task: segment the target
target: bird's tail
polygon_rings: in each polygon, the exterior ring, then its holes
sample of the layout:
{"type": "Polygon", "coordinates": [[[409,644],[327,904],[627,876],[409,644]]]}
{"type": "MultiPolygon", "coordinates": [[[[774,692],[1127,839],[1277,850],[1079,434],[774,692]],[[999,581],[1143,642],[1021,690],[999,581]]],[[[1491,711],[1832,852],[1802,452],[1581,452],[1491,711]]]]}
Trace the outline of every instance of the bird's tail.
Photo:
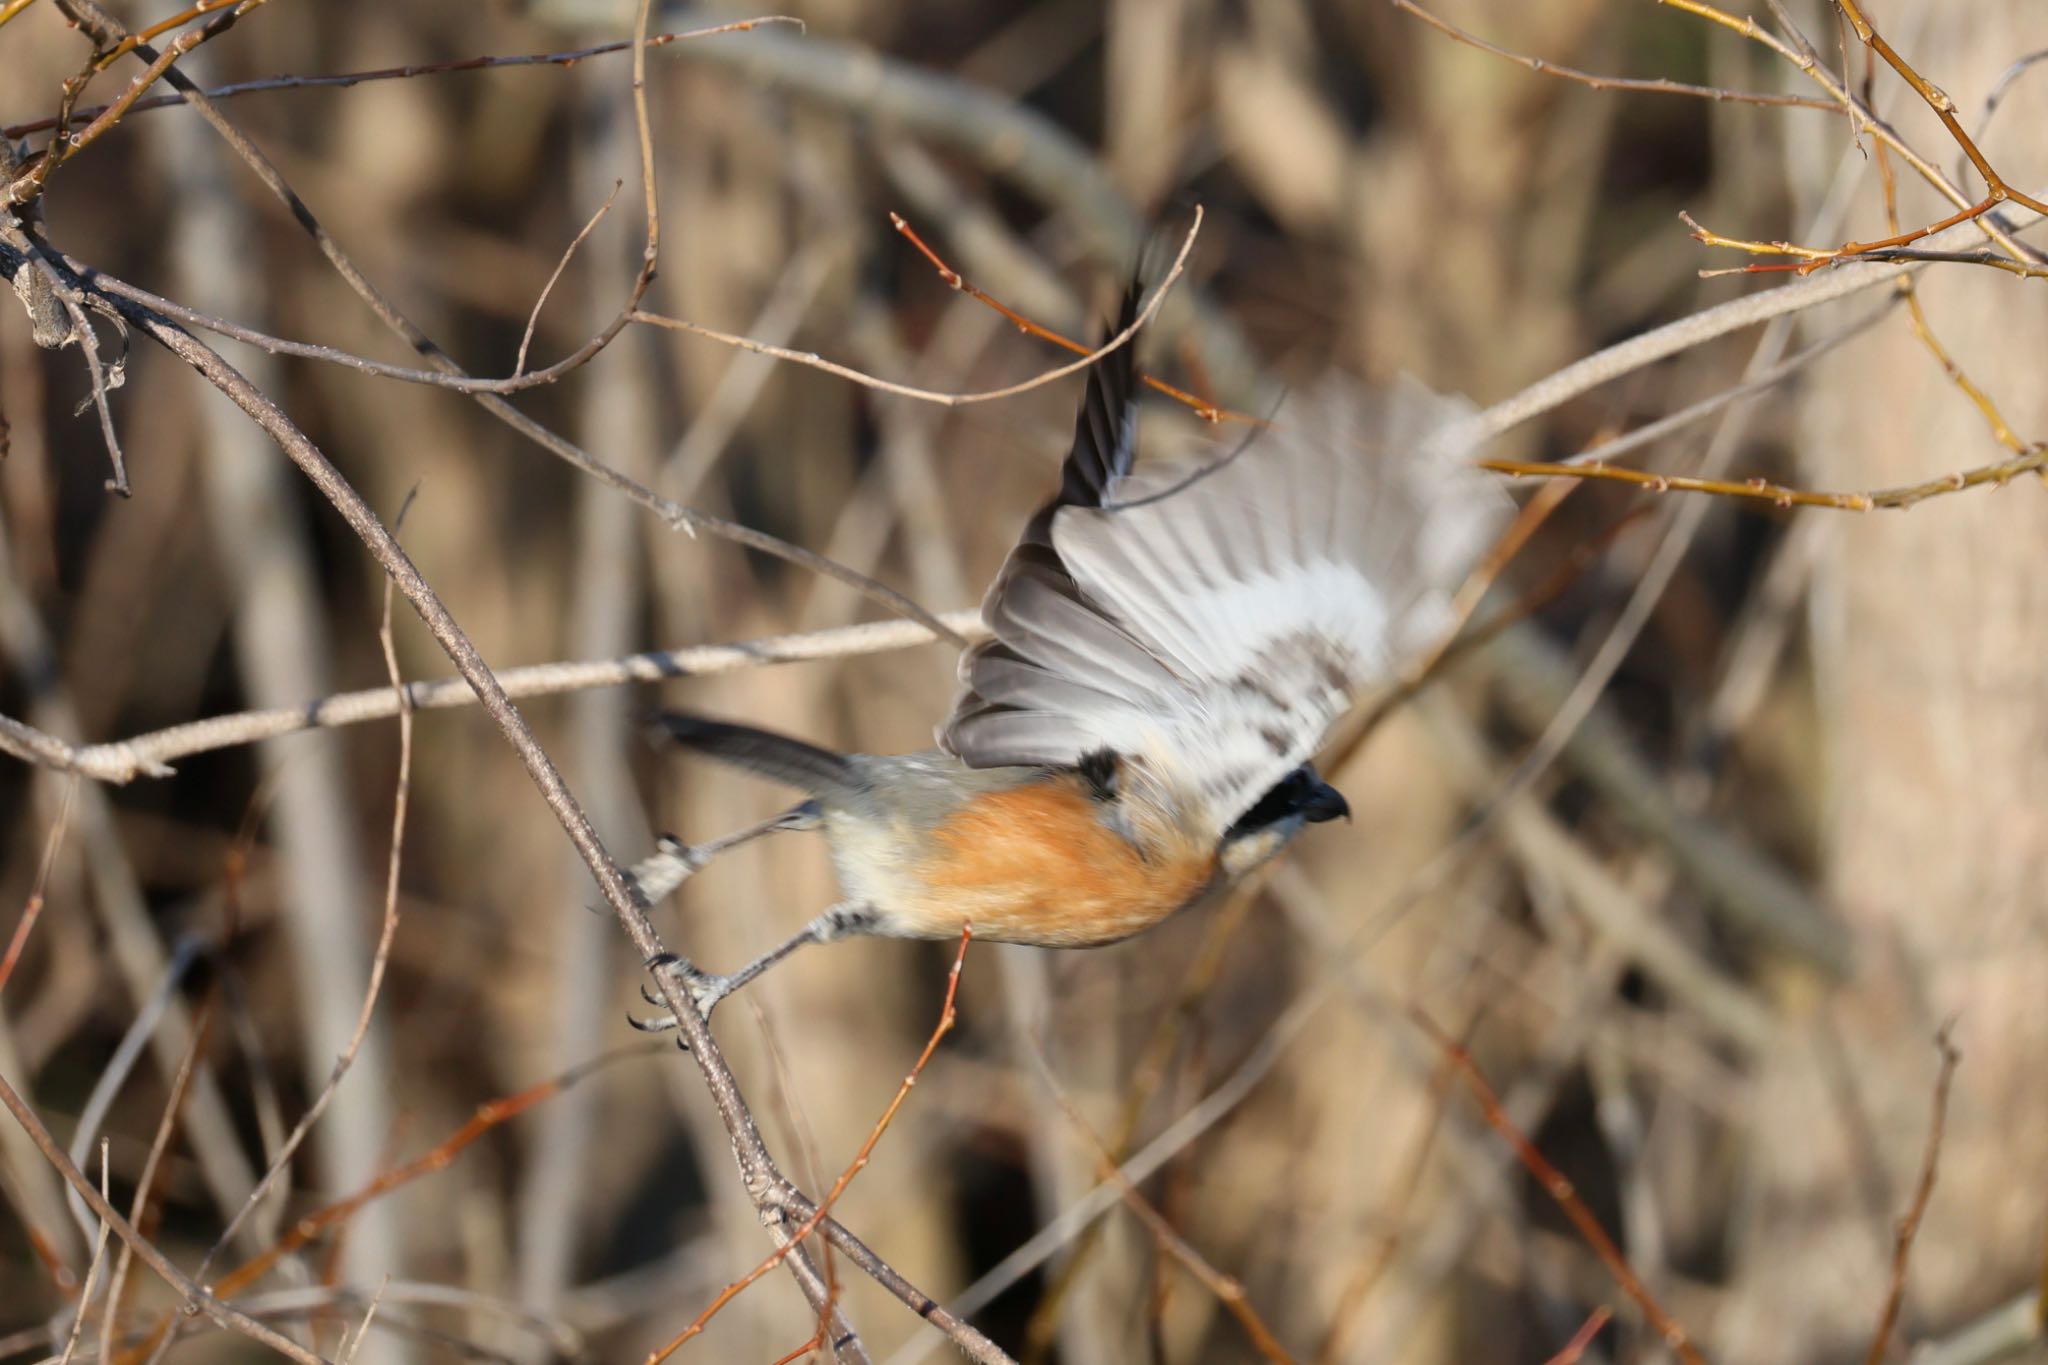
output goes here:
{"type": "Polygon", "coordinates": [[[650,723],[654,734],[732,765],[828,799],[857,797],[867,791],[867,784],[855,766],[844,756],[805,742],[776,733],[672,711],[659,712],[650,723]]]}

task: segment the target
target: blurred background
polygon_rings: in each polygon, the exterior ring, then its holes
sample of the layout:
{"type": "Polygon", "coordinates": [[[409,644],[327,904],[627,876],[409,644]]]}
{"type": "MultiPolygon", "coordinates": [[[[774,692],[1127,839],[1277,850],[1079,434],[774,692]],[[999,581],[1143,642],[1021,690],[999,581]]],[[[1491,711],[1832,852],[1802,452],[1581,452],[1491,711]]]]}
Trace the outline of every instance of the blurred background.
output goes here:
{"type": "MultiPolygon", "coordinates": [[[[1253,892],[1095,953],[971,948],[952,1034],[837,1212],[899,1270],[1025,1361],[1198,1363],[1259,1358],[1244,1325],[1123,1207],[1024,1264],[1008,1257],[1097,1183],[1100,1140],[1165,1157],[1139,1188],[1298,1361],[1547,1361],[1602,1304],[1616,1311],[1587,1358],[1656,1361],[1669,1352],[1461,1088],[1411,1007],[1465,1041],[1515,1123],[1572,1180],[1644,1285],[1714,1361],[1851,1361],[1869,1352],[1926,1147],[1946,1022],[1961,1059],[1895,1335],[1869,1359],[2043,1358],[2038,1317],[2048,1222],[2048,500],[2033,474],[1868,516],[1584,483],[1553,510],[1476,615],[1534,614],[1458,659],[1333,766],[1357,821],[1316,831],[1253,892]]],[[[972,281],[1051,329],[1093,338],[1152,220],[1204,207],[1187,281],[1143,344],[1155,374],[1248,411],[1327,366],[1497,402],[1587,353],[1780,279],[1699,275],[1746,259],[1691,240],[1678,212],[1730,236],[1830,244],[1888,236],[1873,134],[1835,112],[1589,88],[1464,45],[1392,4],[1300,0],[829,0],[793,7],[806,23],[664,45],[646,61],[663,239],[649,309],[931,390],[1012,385],[1065,359],[946,284],[889,225],[894,209],[972,281]]],[[[48,855],[43,911],[0,998],[0,1069],[83,1159],[103,1134],[119,1207],[155,1164],[141,1225],[193,1270],[354,1030],[382,916],[399,756],[396,723],[382,721],[182,758],[174,775],[114,788],[0,760],[0,929],[13,934],[48,855]],[[160,1163],[150,1151],[187,1055],[196,1058],[160,1163]]],[[[138,342],[113,398],[134,492],[114,499],[78,351],[36,351],[20,309],[0,305],[0,713],[92,742],[383,683],[380,572],[338,516],[236,410],[165,353],[138,342]]],[[[591,1072],[350,1217],[237,1297],[326,1353],[385,1285],[363,1360],[639,1359],[769,1250],[695,1068],[661,1044],[591,1072]]],[[[508,746],[478,711],[418,716],[394,946],[363,1050],[285,1182],[212,1266],[215,1279],[305,1215],[439,1145],[483,1104],[630,1045],[641,968],[508,746]]],[[[534,362],[562,357],[617,313],[639,261],[642,222],[625,56],[237,98],[225,105],[372,281],[474,374],[505,375],[564,248],[623,181],[538,314],[534,362]]],[[[810,547],[944,611],[973,605],[1067,447],[1079,376],[997,403],[942,409],[694,337],[640,328],[516,406],[662,494],[810,547]]],[[[494,668],[818,630],[884,615],[846,586],[710,536],[682,536],[454,394],[221,342],[389,521],[410,496],[402,541],[494,668]]],[[[1498,458],[1557,459],[1647,425],[1856,328],[1780,386],[1635,453],[1641,467],[1860,492],[1988,466],[2048,436],[2048,321],[2037,282],[1950,264],[1920,277],[1926,329],[2015,434],[2005,445],[1888,288],[1698,347],[1567,403],[1488,448],[1498,458]]],[[[51,178],[46,233],[70,256],[204,312],[401,365],[415,362],[248,171],[188,110],[135,114],[51,178]]],[[[659,700],[873,752],[922,748],[953,694],[952,651],[924,647],[526,702],[523,709],[622,862],[667,830],[702,840],[776,811],[784,793],[649,749],[636,718],[659,700]]],[[[721,1010],[715,1029],[785,1169],[816,1192],[850,1159],[936,1021],[952,947],[857,941],[808,951],[721,1010]]],[[[324,4],[277,0],[180,63],[205,84],[578,47],[628,36],[632,6],[603,0],[324,4]]],[[[1826,98],[1795,66],[1731,28],[1668,5],[1440,0],[1431,12],[1509,50],[1600,73],[1826,98]]],[[[1870,0],[1867,15],[1954,104],[2015,187],[2048,186],[2048,66],[2007,72],[2048,45],[2048,11],[2028,0],[1870,0]]],[[[10,1123],[0,1138],[0,1333],[11,1360],[55,1355],[91,1248],[50,1165],[10,1123]]],[[[821,842],[798,833],[716,861],[656,916],[677,951],[725,968],[789,934],[835,895],[821,842]]],[[[47,117],[89,50],[51,0],[0,6],[0,125],[47,117]]],[[[680,1359],[773,1361],[813,1330],[803,1299],[779,1272],[725,1308],[680,1359]]],[[[843,1265],[843,1303],[876,1360],[947,1359],[953,1348],[843,1265]]],[[[1921,99],[1880,65],[1873,104],[1935,166],[1962,160],[1921,99]]],[[[1787,0],[1822,61],[1864,89],[1867,53],[1829,4],[1787,0]]],[[[407,678],[451,671],[401,601],[394,641],[407,678]]],[[[174,1360],[251,1359],[258,1348],[192,1321],[174,1360]]],[[[138,1268],[120,1322],[139,1341],[173,1298],[138,1268]]],[[[1951,208],[1902,171],[1902,227],[1951,208]]],[[[657,4],[660,32],[738,16],[657,4]]],[[[101,103],[141,70],[131,58],[84,92],[101,103]]],[[[1158,400],[1147,433],[1190,425],[1158,400]]],[[[121,0],[131,26],[175,11],[121,0]]]]}

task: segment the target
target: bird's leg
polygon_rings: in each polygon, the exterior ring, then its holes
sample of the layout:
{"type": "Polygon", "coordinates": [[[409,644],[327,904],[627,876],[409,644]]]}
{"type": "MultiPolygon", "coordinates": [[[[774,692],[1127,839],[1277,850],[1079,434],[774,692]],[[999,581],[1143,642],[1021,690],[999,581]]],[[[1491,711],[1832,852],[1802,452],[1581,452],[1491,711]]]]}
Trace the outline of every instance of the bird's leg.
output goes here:
{"type": "Polygon", "coordinates": [[[747,842],[772,833],[814,828],[822,816],[817,802],[807,802],[770,819],[698,845],[690,845],[666,833],[658,839],[656,852],[629,869],[629,877],[640,889],[650,906],[664,899],[718,855],[747,842]]]}
{"type": "MultiPolygon", "coordinates": [[[[866,905],[844,901],[823,912],[792,937],[733,972],[724,974],[709,973],[688,964],[681,965],[685,983],[699,1011],[708,1019],[717,1004],[807,944],[827,942],[862,932],[874,922],[874,914],[866,905]]],[[[649,1020],[629,1020],[635,1028],[645,1032],[664,1032],[678,1027],[672,1014],[649,1020]]]]}

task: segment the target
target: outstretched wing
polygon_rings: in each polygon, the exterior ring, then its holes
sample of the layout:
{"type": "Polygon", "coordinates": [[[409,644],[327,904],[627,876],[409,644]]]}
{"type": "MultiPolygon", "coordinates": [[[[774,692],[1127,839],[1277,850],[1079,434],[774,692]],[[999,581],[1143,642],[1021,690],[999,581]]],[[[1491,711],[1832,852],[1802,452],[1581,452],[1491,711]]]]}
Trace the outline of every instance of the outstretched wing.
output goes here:
{"type": "Polygon", "coordinates": [[[1410,383],[1379,395],[1335,378],[1296,398],[1238,454],[1132,472],[1135,430],[1131,364],[1122,350],[1095,367],[1059,495],[1035,517],[982,605],[994,638],[962,656],[963,695],[939,738],[972,767],[1018,764],[1070,765],[1099,748],[1144,758],[1200,805],[1218,834],[1317,749],[1359,690],[1381,681],[1450,626],[1449,597],[1488,542],[1508,504],[1503,492],[1443,437],[1469,410],[1410,383]]]}

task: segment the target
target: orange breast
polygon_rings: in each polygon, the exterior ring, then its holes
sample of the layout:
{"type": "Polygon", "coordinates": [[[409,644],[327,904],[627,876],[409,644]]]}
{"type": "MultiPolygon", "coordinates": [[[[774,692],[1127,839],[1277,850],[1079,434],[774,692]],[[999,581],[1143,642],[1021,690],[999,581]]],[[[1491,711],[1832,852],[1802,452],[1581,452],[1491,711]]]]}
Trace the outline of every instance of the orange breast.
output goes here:
{"type": "Polygon", "coordinates": [[[951,937],[969,920],[977,937],[1045,946],[1082,946],[1111,942],[1150,927],[1190,902],[1209,882],[1216,868],[1213,854],[1177,838],[1164,839],[1145,856],[1097,817],[1100,809],[1075,779],[1058,778],[976,797],[931,832],[930,858],[920,872],[926,895],[916,904],[891,907],[931,937],[951,937]]]}

